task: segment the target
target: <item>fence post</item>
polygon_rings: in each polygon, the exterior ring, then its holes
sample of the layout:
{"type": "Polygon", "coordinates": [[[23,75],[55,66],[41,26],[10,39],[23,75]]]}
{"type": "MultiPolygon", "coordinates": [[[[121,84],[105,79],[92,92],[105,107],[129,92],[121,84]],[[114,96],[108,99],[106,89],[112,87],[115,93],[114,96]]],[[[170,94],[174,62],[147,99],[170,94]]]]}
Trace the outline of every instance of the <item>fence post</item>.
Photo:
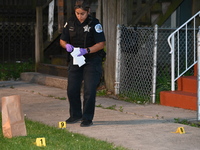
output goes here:
{"type": "Polygon", "coordinates": [[[115,94],[119,94],[119,90],[120,78],[120,63],[121,55],[120,51],[121,53],[120,44],[120,33],[121,35],[120,29],[120,25],[117,25],[117,29],[116,44],[116,58],[115,63],[116,61],[115,70],[115,94]]]}
{"type": "Polygon", "coordinates": [[[43,60],[43,20],[42,15],[43,15],[42,11],[42,7],[38,7],[40,6],[36,7],[36,20],[35,35],[35,56],[36,70],[37,72],[37,67],[39,63],[43,60]]]}
{"type": "Polygon", "coordinates": [[[153,61],[153,72],[152,87],[152,103],[155,103],[155,99],[156,87],[156,78],[157,64],[157,45],[158,31],[158,25],[155,25],[154,28],[154,46],[153,61]]]}
{"type": "Polygon", "coordinates": [[[197,114],[197,119],[199,122],[200,118],[200,25],[199,28],[199,32],[197,34],[197,52],[198,56],[197,54],[198,66],[197,64],[198,68],[197,71],[198,69],[198,76],[197,74],[198,79],[197,77],[198,82],[198,86],[197,97],[197,108],[198,106],[197,111],[198,109],[197,114]]]}
{"type": "Polygon", "coordinates": [[[175,91],[175,80],[174,82],[175,76],[175,57],[174,46],[175,48],[174,44],[175,46],[174,41],[175,43],[174,35],[173,35],[171,40],[172,48],[171,53],[172,51],[171,56],[171,91],[175,91]]]}

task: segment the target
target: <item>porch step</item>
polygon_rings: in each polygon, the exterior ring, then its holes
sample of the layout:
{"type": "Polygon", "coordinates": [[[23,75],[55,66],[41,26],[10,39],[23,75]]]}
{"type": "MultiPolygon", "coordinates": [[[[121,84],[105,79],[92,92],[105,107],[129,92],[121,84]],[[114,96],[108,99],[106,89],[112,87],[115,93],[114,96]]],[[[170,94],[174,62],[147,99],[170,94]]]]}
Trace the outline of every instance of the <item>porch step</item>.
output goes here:
{"type": "Polygon", "coordinates": [[[167,106],[183,108],[186,109],[197,110],[197,73],[197,65],[195,65],[194,68],[194,75],[192,76],[186,76],[180,77],[177,81],[177,86],[178,86],[176,91],[164,91],[160,92],[160,104],[163,105],[167,106]]]}
{"type": "Polygon", "coordinates": [[[25,73],[21,73],[20,78],[23,81],[39,84],[47,86],[55,87],[63,89],[67,89],[67,78],[65,77],[54,76],[52,75],[39,73],[37,72],[23,72],[25,73]]]}
{"type": "Polygon", "coordinates": [[[178,91],[182,91],[186,92],[197,93],[197,76],[185,76],[178,79],[178,91]]]}
{"type": "Polygon", "coordinates": [[[68,74],[67,69],[69,67],[65,66],[50,64],[45,64],[41,63],[39,64],[38,64],[37,68],[37,72],[45,74],[53,75],[54,76],[67,77],[68,74]]]}
{"type": "Polygon", "coordinates": [[[197,110],[197,95],[198,94],[194,93],[179,91],[163,91],[161,92],[160,93],[160,101],[161,105],[163,105],[167,106],[183,108],[184,109],[197,110]]]}

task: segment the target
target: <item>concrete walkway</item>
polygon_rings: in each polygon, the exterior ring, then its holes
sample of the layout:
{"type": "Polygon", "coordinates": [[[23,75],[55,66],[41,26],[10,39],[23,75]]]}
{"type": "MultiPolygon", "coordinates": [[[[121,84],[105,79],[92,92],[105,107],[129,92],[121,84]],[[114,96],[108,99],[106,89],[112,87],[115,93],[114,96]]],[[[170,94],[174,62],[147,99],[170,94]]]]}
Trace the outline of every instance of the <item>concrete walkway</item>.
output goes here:
{"type": "MultiPolygon", "coordinates": [[[[76,133],[80,133],[90,137],[107,141],[118,146],[122,146],[131,150],[200,150],[200,129],[195,127],[174,123],[174,118],[186,119],[191,120],[196,120],[197,116],[196,111],[180,109],[181,108],[175,108],[152,104],[146,105],[139,105],[121,101],[105,97],[97,97],[96,108],[95,117],[93,121],[94,125],[90,127],[80,127],[80,123],[66,125],[68,130],[76,133]],[[178,127],[184,127],[186,133],[182,134],[174,133],[178,127]],[[116,109],[104,109],[111,106],[116,109]]],[[[41,85],[22,81],[0,81],[0,97],[15,95],[20,95],[24,114],[25,112],[27,118],[35,121],[39,121],[52,126],[58,126],[58,122],[66,120],[69,116],[68,110],[69,106],[67,100],[60,100],[61,98],[66,97],[66,90],[59,88],[41,85]]]]}

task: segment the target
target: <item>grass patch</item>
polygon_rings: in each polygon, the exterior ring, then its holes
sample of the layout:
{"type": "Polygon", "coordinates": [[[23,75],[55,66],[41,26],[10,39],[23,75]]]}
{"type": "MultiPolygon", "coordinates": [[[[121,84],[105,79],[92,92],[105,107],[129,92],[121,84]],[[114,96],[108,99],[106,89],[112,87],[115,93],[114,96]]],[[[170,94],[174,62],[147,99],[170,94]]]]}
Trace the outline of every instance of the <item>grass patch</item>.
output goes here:
{"type": "Polygon", "coordinates": [[[124,101],[133,103],[138,104],[144,104],[149,103],[149,97],[135,92],[123,92],[123,93],[118,95],[118,97],[119,99],[124,101]]]}
{"type": "Polygon", "coordinates": [[[106,109],[116,110],[116,104],[105,108],[106,109]]]}
{"type": "Polygon", "coordinates": [[[64,97],[56,97],[56,99],[62,100],[66,100],[68,98],[64,97]]]}
{"type": "Polygon", "coordinates": [[[107,96],[107,90],[105,89],[101,89],[103,90],[97,90],[96,96],[107,96]]]}
{"type": "Polygon", "coordinates": [[[123,112],[123,108],[124,107],[120,106],[119,111],[122,112],[123,112]]]}
{"type": "MultiPolygon", "coordinates": [[[[89,138],[85,136],[82,135],[69,132],[67,129],[59,129],[55,127],[48,126],[38,122],[34,122],[26,119],[25,122],[26,122],[27,136],[14,137],[10,139],[8,138],[4,138],[2,132],[2,128],[0,128],[0,144],[1,150],[37,150],[41,149],[48,150],[126,150],[125,148],[121,147],[117,147],[112,144],[105,142],[106,141],[97,140],[93,138],[89,138]],[[41,138],[44,137],[46,141],[46,147],[38,147],[34,144],[36,140],[36,138],[41,138]]],[[[0,122],[1,124],[1,120],[0,118],[0,122]]]]}
{"type": "Polygon", "coordinates": [[[200,122],[198,121],[189,121],[186,119],[174,118],[174,122],[177,123],[178,123],[191,126],[193,127],[197,127],[200,128],[200,122]]]}
{"type": "Polygon", "coordinates": [[[113,110],[123,112],[123,107],[121,105],[118,110],[116,107],[117,107],[116,104],[111,106],[105,107],[100,104],[98,105],[96,105],[96,107],[100,107],[100,108],[113,110]]]}
{"type": "Polygon", "coordinates": [[[56,97],[52,95],[48,95],[48,97],[50,97],[61,100],[66,100],[68,98],[64,97],[56,97]]]}
{"type": "Polygon", "coordinates": [[[159,104],[160,102],[160,92],[163,91],[170,91],[171,89],[171,77],[169,76],[164,75],[159,77],[158,75],[157,79],[156,92],[156,103],[159,104]]]}

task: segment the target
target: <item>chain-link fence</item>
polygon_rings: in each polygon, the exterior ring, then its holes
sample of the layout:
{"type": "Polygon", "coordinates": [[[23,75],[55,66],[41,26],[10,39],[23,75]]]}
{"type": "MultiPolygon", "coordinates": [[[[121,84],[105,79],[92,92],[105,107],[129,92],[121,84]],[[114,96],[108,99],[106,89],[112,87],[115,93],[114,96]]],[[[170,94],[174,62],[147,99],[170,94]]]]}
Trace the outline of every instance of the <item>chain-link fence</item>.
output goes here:
{"type": "Polygon", "coordinates": [[[121,30],[120,35],[120,44],[119,48],[120,52],[119,51],[120,59],[120,70],[116,72],[120,72],[119,79],[119,94],[123,96],[125,96],[131,99],[132,100],[143,101],[150,100],[149,95],[150,97],[150,92],[152,88],[152,68],[153,60],[154,34],[154,30],[150,28],[141,30],[130,27],[127,27],[123,26],[119,29],[121,30]]]}
{"type": "MultiPolygon", "coordinates": [[[[127,98],[129,100],[140,103],[152,102],[152,96],[154,93],[153,89],[154,77],[152,76],[156,75],[156,89],[155,93],[156,97],[156,101],[159,101],[159,91],[170,90],[171,86],[171,61],[170,48],[167,42],[167,38],[172,32],[177,29],[165,28],[158,28],[158,31],[154,31],[154,27],[147,27],[149,28],[141,27],[136,28],[132,27],[119,26],[118,30],[119,30],[118,44],[117,61],[118,66],[116,71],[117,73],[116,77],[118,77],[118,94],[123,97],[127,98]],[[155,32],[157,32],[157,46],[155,50],[155,32]],[[154,58],[154,54],[157,53],[157,57],[156,61],[157,63],[155,65],[154,58]],[[155,66],[156,68],[156,74],[152,73],[155,66]]],[[[188,39],[188,42],[192,42],[193,39],[188,39]]],[[[185,59],[182,55],[180,59],[185,59]]],[[[190,49],[190,47],[187,48],[190,49]]]]}

